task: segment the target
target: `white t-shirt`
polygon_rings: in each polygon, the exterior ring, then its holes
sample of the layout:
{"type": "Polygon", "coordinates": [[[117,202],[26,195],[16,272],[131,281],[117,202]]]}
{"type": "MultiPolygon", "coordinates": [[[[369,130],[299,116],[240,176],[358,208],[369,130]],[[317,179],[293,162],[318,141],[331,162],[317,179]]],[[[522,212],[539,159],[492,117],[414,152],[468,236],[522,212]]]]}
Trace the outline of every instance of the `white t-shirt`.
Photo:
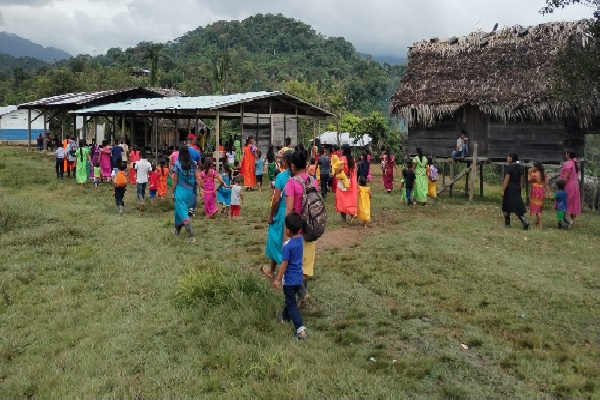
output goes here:
{"type": "Polygon", "coordinates": [[[226,154],[227,158],[227,162],[230,164],[233,164],[235,161],[235,152],[227,152],[226,154]]]}
{"type": "Polygon", "coordinates": [[[231,189],[231,205],[241,205],[241,186],[237,185],[233,185],[231,189]]]}
{"type": "Polygon", "coordinates": [[[463,140],[462,138],[458,138],[456,144],[457,149],[461,149],[463,144],[463,140]]]}
{"type": "Polygon", "coordinates": [[[151,172],[152,167],[150,163],[146,159],[142,159],[136,163],[135,164],[135,168],[137,172],[136,183],[146,183],[148,182],[149,172],[151,172]]]}
{"type": "Polygon", "coordinates": [[[62,147],[58,147],[55,152],[56,157],[59,158],[64,158],[66,155],[66,151],[62,147]]]}

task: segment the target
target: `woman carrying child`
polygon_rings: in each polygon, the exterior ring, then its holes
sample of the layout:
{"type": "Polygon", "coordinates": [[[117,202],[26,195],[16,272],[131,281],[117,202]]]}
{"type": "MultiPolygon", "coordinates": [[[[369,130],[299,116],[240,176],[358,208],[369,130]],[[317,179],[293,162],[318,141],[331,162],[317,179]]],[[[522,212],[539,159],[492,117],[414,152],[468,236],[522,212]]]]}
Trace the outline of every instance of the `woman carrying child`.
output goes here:
{"type": "Polygon", "coordinates": [[[224,185],[225,183],[223,179],[212,167],[212,160],[206,159],[204,165],[204,170],[200,174],[200,179],[202,183],[203,194],[205,215],[208,218],[214,218],[218,211],[218,207],[216,201],[216,194],[215,179],[224,185]]]}
{"type": "Polygon", "coordinates": [[[541,228],[542,228],[542,220],[541,216],[543,208],[543,204],[546,194],[550,194],[549,188],[547,187],[545,171],[543,165],[539,162],[534,162],[533,166],[528,173],[528,181],[531,185],[530,192],[530,201],[529,205],[530,209],[530,215],[536,215],[536,220],[535,224],[541,228]]]}

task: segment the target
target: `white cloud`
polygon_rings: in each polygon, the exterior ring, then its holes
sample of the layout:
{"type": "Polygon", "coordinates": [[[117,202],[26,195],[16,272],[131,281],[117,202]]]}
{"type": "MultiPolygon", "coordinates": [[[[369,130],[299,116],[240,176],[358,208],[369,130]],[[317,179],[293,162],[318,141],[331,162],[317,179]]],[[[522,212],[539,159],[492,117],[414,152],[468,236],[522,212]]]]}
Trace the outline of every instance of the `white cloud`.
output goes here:
{"type": "Polygon", "coordinates": [[[44,45],[58,47],[74,54],[103,52],[112,47],[131,47],[141,41],[167,42],[198,27],[220,20],[243,19],[257,13],[280,13],[311,25],[315,30],[328,36],[341,36],[352,42],[359,51],[375,54],[388,54],[403,55],[410,44],[421,39],[464,35],[475,29],[491,30],[496,22],[501,27],[517,24],[528,25],[557,20],[571,20],[592,16],[592,10],[583,6],[570,6],[548,17],[538,13],[545,0],[405,0],[401,2],[396,0],[314,0],[292,1],[268,0],[255,1],[237,0],[181,0],[174,2],[159,0],[0,0],[3,6],[0,23],[4,29],[44,45]]]}

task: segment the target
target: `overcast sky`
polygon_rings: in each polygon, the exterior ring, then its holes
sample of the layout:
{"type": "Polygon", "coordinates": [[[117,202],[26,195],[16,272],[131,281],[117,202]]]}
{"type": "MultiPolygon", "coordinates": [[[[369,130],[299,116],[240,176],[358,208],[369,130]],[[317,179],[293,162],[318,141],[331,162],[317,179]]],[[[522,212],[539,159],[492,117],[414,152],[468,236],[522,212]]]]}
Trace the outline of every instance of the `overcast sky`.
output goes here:
{"type": "Polygon", "coordinates": [[[12,32],[46,46],[53,46],[74,54],[100,54],[112,47],[129,48],[142,41],[166,42],[183,35],[199,26],[204,26],[218,20],[242,19],[258,13],[280,13],[311,25],[316,31],[325,35],[346,37],[359,51],[378,55],[405,56],[407,45],[425,38],[460,36],[478,29],[491,30],[496,22],[500,28],[517,24],[528,25],[559,20],[572,20],[591,17],[593,10],[582,6],[570,6],[551,15],[543,16],[537,12],[546,0],[290,0],[0,0],[0,30],[12,32]]]}

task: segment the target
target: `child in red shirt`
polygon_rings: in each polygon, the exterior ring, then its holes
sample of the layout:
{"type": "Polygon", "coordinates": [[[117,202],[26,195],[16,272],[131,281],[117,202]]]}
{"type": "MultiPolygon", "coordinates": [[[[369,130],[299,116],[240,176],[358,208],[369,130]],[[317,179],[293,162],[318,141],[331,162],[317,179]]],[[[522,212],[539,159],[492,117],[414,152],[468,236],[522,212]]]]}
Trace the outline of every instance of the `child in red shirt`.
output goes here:
{"type": "Polygon", "coordinates": [[[156,202],[156,197],[158,189],[159,179],[159,177],[156,166],[155,164],[152,164],[152,171],[149,176],[149,193],[150,203],[153,204],[156,202]]]}

